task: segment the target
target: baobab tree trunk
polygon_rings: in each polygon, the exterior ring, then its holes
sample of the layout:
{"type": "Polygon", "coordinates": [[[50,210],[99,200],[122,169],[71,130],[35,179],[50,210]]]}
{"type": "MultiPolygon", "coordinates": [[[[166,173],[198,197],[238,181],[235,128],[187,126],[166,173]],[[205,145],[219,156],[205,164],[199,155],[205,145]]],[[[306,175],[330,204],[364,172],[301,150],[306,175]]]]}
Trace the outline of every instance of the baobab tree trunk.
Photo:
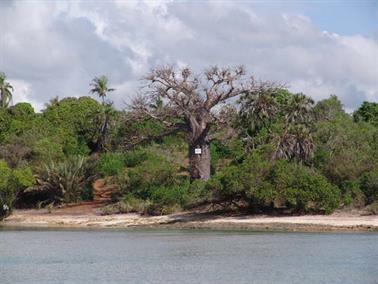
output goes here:
{"type": "Polygon", "coordinates": [[[189,165],[190,179],[193,180],[197,179],[208,180],[210,177],[210,168],[211,162],[210,147],[207,137],[203,138],[199,138],[195,143],[189,143],[189,165]],[[201,152],[196,154],[196,149],[201,152]]]}

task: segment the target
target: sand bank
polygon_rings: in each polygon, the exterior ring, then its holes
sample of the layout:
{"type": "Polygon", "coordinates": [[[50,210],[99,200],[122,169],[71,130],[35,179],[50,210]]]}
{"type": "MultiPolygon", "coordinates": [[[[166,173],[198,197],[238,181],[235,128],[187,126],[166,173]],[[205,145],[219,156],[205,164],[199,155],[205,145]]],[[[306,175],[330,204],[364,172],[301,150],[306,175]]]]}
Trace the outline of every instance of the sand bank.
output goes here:
{"type": "Polygon", "coordinates": [[[3,221],[0,225],[5,226],[28,227],[43,227],[54,228],[58,227],[75,228],[162,228],[220,229],[225,230],[231,229],[236,230],[301,231],[378,231],[378,216],[375,215],[369,216],[339,212],[329,215],[312,215],[275,217],[263,215],[255,215],[225,216],[221,214],[197,213],[185,213],[162,216],[142,216],[138,214],[125,214],[109,215],[103,216],[99,213],[98,208],[89,208],[78,206],[70,210],[54,210],[51,214],[44,209],[38,210],[17,210],[9,217],[3,221]]]}

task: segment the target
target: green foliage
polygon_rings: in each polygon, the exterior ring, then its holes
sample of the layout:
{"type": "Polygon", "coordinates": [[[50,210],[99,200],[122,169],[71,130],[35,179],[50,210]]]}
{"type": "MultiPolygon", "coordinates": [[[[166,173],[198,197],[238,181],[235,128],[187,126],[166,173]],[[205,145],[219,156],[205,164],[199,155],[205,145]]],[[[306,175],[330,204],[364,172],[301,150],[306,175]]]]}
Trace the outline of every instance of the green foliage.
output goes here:
{"type": "Polygon", "coordinates": [[[211,162],[211,170],[212,174],[214,174],[223,167],[227,165],[231,161],[238,157],[244,156],[244,147],[242,142],[238,139],[228,139],[225,141],[215,140],[210,144],[211,162]]]}
{"type": "Polygon", "coordinates": [[[7,108],[11,102],[13,94],[12,95],[13,90],[13,86],[6,80],[7,78],[5,74],[6,73],[0,72],[0,107],[3,108],[7,108]]]}
{"type": "Polygon", "coordinates": [[[252,154],[239,166],[232,166],[225,168],[223,172],[218,175],[213,177],[207,184],[207,188],[213,192],[214,201],[221,202],[237,203],[241,206],[250,206],[253,208],[261,210],[268,208],[284,208],[292,212],[320,212],[331,213],[339,205],[339,191],[336,187],[329,184],[325,178],[312,170],[300,165],[283,160],[279,160],[275,162],[267,160],[259,154],[252,154]]]}
{"type": "Polygon", "coordinates": [[[365,195],[367,199],[368,204],[378,201],[378,168],[376,168],[370,172],[367,173],[362,177],[361,182],[361,189],[362,191],[365,195]]]}
{"type": "Polygon", "coordinates": [[[10,214],[12,210],[17,197],[18,193],[27,188],[32,186],[34,182],[34,178],[31,169],[28,167],[16,169],[10,169],[7,164],[4,160],[0,160],[0,220],[10,214]]]}
{"type": "Polygon", "coordinates": [[[206,203],[210,203],[211,199],[211,191],[208,189],[207,184],[209,183],[203,180],[194,180],[189,186],[188,195],[187,193],[185,204],[183,204],[184,207],[188,207],[189,208],[206,203]]]}
{"type": "Polygon", "coordinates": [[[368,122],[378,127],[378,103],[370,102],[366,102],[366,101],[353,113],[353,117],[355,121],[363,121],[368,122]]]}
{"type": "Polygon", "coordinates": [[[351,205],[354,207],[361,207],[366,204],[365,203],[365,198],[364,194],[361,190],[360,187],[360,183],[357,181],[347,181],[341,186],[342,196],[343,197],[344,205],[348,206],[351,205]]]}
{"type": "Polygon", "coordinates": [[[138,165],[128,170],[129,180],[129,187],[139,196],[146,199],[151,197],[151,191],[157,186],[165,186],[174,184],[176,180],[176,176],[177,170],[173,165],[162,156],[151,153],[148,153],[148,158],[142,162],[138,165]]]}
{"type": "Polygon", "coordinates": [[[317,123],[314,138],[316,145],[316,149],[313,161],[314,165],[333,183],[341,187],[344,182],[349,181],[356,181],[365,173],[371,170],[376,166],[378,159],[378,148],[376,143],[378,136],[377,128],[364,122],[356,123],[348,116],[345,116],[333,121],[321,121],[317,123]]]}
{"type": "Polygon", "coordinates": [[[181,208],[186,203],[186,199],[188,194],[188,184],[175,184],[177,185],[165,186],[158,186],[150,188],[151,195],[150,199],[152,203],[148,210],[150,214],[169,214],[181,208]]]}
{"type": "Polygon", "coordinates": [[[11,115],[15,118],[20,120],[24,120],[29,119],[35,115],[34,108],[30,105],[32,104],[28,103],[22,102],[24,103],[18,103],[15,105],[9,108],[9,111],[11,115]]]}
{"type": "Polygon", "coordinates": [[[72,156],[61,162],[48,161],[38,174],[38,185],[36,186],[36,190],[41,191],[45,191],[50,194],[52,200],[68,202],[75,202],[80,200],[83,191],[93,179],[93,171],[94,165],[93,161],[81,156],[72,156]]]}
{"type": "Polygon", "coordinates": [[[138,149],[136,150],[127,152],[125,156],[125,164],[129,167],[134,167],[146,160],[148,157],[146,151],[142,149],[138,149]]]}
{"type": "Polygon", "coordinates": [[[322,100],[317,103],[314,108],[314,115],[316,120],[319,121],[334,121],[336,120],[347,116],[343,109],[343,106],[340,100],[335,95],[331,95],[330,98],[322,100]]]}
{"type": "Polygon", "coordinates": [[[100,156],[100,158],[98,162],[98,169],[100,174],[104,176],[115,176],[121,173],[125,166],[125,158],[123,154],[119,153],[105,153],[100,156]]]}
{"type": "Polygon", "coordinates": [[[6,134],[9,128],[9,126],[11,119],[9,114],[7,110],[3,108],[0,108],[0,143],[3,141],[6,136],[6,134]]]}
{"type": "Polygon", "coordinates": [[[270,176],[272,180],[273,186],[278,193],[282,194],[279,198],[283,198],[287,207],[295,210],[293,211],[302,211],[306,212],[315,211],[323,211],[326,213],[330,213],[339,206],[339,192],[338,188],[332,185],[322,176],[305,167],[295,164],[291,164],[284,161],[280,161],[274,166],[270,176]]]}
{"type": "Polygon", "coordinates": [[[101,126],[102,121],[98,119],[98,116],[103,114],[103,106],[95,100],[89,97],[82,97],[78,98],[65,98],[59,101],[56,101],[52,104],[47,106],[43,113],[44,118],[51,123],[54,127],[59,128],[62,133],[61,137],[69,137],[77,140],[70,144],[66,144],[66,151],[70,154],[79,154],[80,150],[71,149],[76,147],[80,148],[84,143],[87,147],[91,147],[98,139],[101,134],[99,129],[101,126]]]}
{"type": "Polygon", "coordinates": [[[197,201],[200,197],[198,192],[191,194],[189,188],[190,186],[188,177],[182,175],[179,161],[183,156],[179,138],[174,139],[162,140],[162,144],[152,144],[151,146],[139,148],[128,152],[125,156],[126,170],[121,173],[117,178],[118,183],[124,185],[122,191],[126,196],[135,198],[140,201],[144,200],[143,207],[144,213],[155,214],[167,214],[179,210],[187,205],[188,203],[197,201]],[[119,181],[121,177],[125,182],[119,181]]]}
{"type": "MultiPolygon", "coordinates": [[[[44,195],[32,195],[36,202],[68,202],[92,199],[92,192],[90,182],[95,174],[109,177],[121,189],[122,199],[107,208],[108,212],[134,212],[153,214],[164,214],[212,202],[231,207],[251,208],[257,211],[280,210],[291,212],[330,212],[340,205],[355,207],[369,206],[373,212],[378,200],[378,148],[377,103],[364,102],[351,116],[344,112],[341,101],[335,96],[319,101],[312,109],[312,102],[302,94],[293,94],[284,89],[272,92],[262,93],[251,98],[246,95],[241,101],[241,108],[234,122],[232,131],[228,128],[212,128],[210,132],[213,138],[210,144],[212,176],[208,182],[196,180],[190,184],[188,174],[187,143],[185,135],[178,133],[168,133],[166,125],[154,119],[137,120],[128,112],[117,112],[111,104],[100,103],[88,97],[77,98],[53,99],[41,113],[35,113],[31,104],[23,103],[0,109],[0,215],[4,216],[10,212],[15,201],[19,207],[35,191],[44,195]],[[95,169],[92,162],[91,153],[99,159],[95,169]],[[35,187],[32,172],[38,174],[38,181],[35,187]],[[1,208],[5,204],[11,208],[6,212],[1,208]]],[[[156,101],[155,109],[161,108],[162,102],[156,101]]]]}
{"type": "Polygon", "coordinates": [[[313,112],[313,100],[301,93],[293,94],[284,89],[276,89],[275,88],[255,93],[242,95],[239,102],[240,106],[239,117],[237,126],[239,130],[241,137],[246,143],[246,148],[250,150],[262,145],[267,144],[275,145],[274,158],[284,158],[290,160],[295,160],[301,163],[306,163],[313,154],[314,146],[312,136],[313,112]]]}
{"type": "Polygon", "coordinates": [[[92,81],[90,85],[92,88],[90,91],[91,93],[96,94],[101,98],[104,103],[105,99],[105,98],[108,92],[111,92],[115,90],[116,89],[110,88],[108,86],[108,78],[104,75],[103,75],[99,77],[95,77],[92,81]]]}

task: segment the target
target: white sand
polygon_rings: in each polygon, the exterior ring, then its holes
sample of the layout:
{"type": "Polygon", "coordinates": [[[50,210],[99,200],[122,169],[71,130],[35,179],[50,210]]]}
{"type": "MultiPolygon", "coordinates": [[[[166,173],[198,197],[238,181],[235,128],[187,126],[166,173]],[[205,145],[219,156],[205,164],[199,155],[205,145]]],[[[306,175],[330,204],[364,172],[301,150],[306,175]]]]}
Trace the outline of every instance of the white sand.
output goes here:
{"type": "Polygon", "coordinates": [[[330,215],[314,215],[294,216],[276,217],[257,215],[232,217],[214,216],[204,216],[200,214],[177,214],[162,216],[147,217],[136,214],[125,214],[101,216],[97,213],[89,212],[81,214],[66,214],[63,212],[50,214],[43,210],[17,210],[1,224],[8,226],[49,227],[85,227],[104,228],[108,227],[115,228],[140,227],[165,227],[188,228],[240,229],[261,229],[305,231],[350,230],[361,230],[378,231],[378,216],[374,215],[370,216],[362,216],[357,214],[337,213],[330,215]]]}

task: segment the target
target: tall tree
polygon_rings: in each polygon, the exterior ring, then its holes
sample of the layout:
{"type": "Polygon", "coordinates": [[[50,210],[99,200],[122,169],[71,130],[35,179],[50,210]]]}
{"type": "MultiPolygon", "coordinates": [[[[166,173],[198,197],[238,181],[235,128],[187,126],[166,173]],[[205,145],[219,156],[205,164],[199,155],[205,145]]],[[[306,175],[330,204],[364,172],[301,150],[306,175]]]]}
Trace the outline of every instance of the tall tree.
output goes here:
{"type": "Polygon", "coordinates": [[[211,160],[209,147],[211,139],[210,132],[212,126],[222,121],[221,114],[219,110],[221,105],[233,98],[246,93],[260,92],[273,86],[273,84],[266,82],[258,82],[252,77],[247,77],[243,67],[229,68],[220,68],[215,66],[209,69],[202,74],[194,74],[190,68],[184,68],[180,70],[176,70],[172,67],[165,67],[154,69],[146,77],[148,92],[143,96],[139,96],[133,103],[132,107],[135,113],[161,121],[168,128],[179,129],[187,133],[187,137],[189,153],[189,170],[191,179],[200,179],[207,180],[210,176],[210,164],[211,160]]]}
{"type": "Polygon", "coordinates": [[[92,88],[90,91],[91,93],[96,94],[102,99],[102,103],[103,107],[101,111],[97,116],[98,134],[98,138],[95,144],[95,151],[101,151],[105,147],[108,130],[110,121],[112,116],[114,116],[114,111],[112,107],[112,103],[105,103],[105,99],[108,93],[113,91],[116,89],[108,87],[108,78],[104,75],[99,77],[95,77],[90,85],[92,88]]]}
{"type": "Polygon", "coordinates": [[[90,85],[92,88],[90,91],[91,93],[96,94],[102,99],[103,104],[105,103],[105,99],[107,95],[107,93],[111,92],[115,90],[114,88],[109,88],[108,85],[108,78],[104,75],[103,75],[99,77],[95,77],[90,85]]]}
{"type": "Polygon", "coordinates": [[[8,82],[6,81],[6,77],[5,73],[1,72],[0,73],[0,107],[7,108],[9,105],[12,99],[13,86],[8,82]]]}

